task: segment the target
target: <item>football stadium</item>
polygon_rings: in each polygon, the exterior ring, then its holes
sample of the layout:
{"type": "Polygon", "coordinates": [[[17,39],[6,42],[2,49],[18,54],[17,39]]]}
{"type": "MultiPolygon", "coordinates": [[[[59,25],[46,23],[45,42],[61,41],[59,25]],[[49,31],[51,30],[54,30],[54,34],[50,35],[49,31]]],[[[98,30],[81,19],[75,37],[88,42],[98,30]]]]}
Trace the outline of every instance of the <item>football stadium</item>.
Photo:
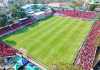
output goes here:
{"type": "Polygon", "coordinates": [[[0,30],[0,40],[1,38],[0,47],[0,70],[99,70],[100,68],[100,64],[99,66],[100,60],[100,47],[99,49],[100,43],[100,20],[96,18],[96,12],[94,11],[85,11],[79,8],[71,8],[64,3],[63,3],[53,2],[55,3],[43,4],[27,4],[21,7],[28,17],[26,17],[19,19],[15,22],[4,27],[1,27],[0,30]],[[3,68],[3,63],[7,63],[4,66],[3,68]]]}
{"type": "Polygon", "coordinates": [[[25,32],[21,32],[23,33],[13,35],[5,39],[5,41],[9,44],[13,46],[17,46],[15,47],[19,49],[22,48],[28,49],[27,50],[28,54],[29,54],[35,59],[37,59],[44,64],[49,65],[55,63],[63,62],[64,63],[73,63],[76,55],[78,53],[75,51],[78,51],[82,43],[90,30],[92,24],[90,22],[86,21],[79,20],[75,19],[72,19],[64,17],[55,16],[53,17],[52,17],[44,21],[39,22],[38,25],[32,26],[32,27],[27,29],[25,28],[24,27],[25,31],[24,29],[25,32]],[[15,42],[16,44],[17,45],[13,45],[13,43],[11,42],[15,42]],[[52,62],[50,61],[51,59],[52,61],[52,62]],[[74,49],[73,47],[74,45],[74,49]]]}

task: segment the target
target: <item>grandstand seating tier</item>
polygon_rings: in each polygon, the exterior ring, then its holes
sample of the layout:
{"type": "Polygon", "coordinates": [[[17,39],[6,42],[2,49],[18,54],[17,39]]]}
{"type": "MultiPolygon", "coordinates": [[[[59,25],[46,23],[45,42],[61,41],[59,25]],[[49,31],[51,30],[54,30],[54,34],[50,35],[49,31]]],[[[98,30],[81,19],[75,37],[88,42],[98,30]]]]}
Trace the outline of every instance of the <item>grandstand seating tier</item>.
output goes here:
{"type": "Polygon", "coordinates": [[[63,14],[65,15],[63,16],[66,16],[77,17],[81,18],[92,19],[96,17],[96,13],[94,12],[88,12],[76,10],[57,10],[56,13],[63,14]]]}
{"type": "Polygon", "coordinates": [[[95,56],[97,47],[95,47],[96,39],[97,34],[98,36],[98,30],[100,30],[99,25],[100,27],[100,21],[98,21],[94,24],[96,25],[93,25],[92,31],[90,32],[85,43],[80,50],[79,56],[78,56],[76,60],[76,64],[80,64],[83,68],[85,70],[90,70],[92,68],[94,59],[95,59],[95,56]]]}

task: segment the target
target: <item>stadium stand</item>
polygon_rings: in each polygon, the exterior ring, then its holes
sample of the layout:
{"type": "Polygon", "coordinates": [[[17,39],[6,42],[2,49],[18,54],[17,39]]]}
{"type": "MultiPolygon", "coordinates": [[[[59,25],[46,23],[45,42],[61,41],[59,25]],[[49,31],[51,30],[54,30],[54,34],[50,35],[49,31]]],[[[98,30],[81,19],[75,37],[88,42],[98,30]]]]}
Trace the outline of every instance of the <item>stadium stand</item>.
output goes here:
{"type": "Polygon", "coordinates": [[[22,20],[16,23],[10,24],[12,25],[7,25],[7,26],[0,29],[0,37],[1,37],[5,35],[9,34],[27,25],[28,25],[32,24],[32,20],[27,18],[27,19],[22,20]]]}
{"type": "MultiPolygon", "coordinates": [[[[24,26],[27,25],[32,24],[32,20],[30,19],[24,19],[26,20],[21,20],[20,23],[21,27],[23,24],[24,26]]],[[[34,21],[34,20],[33,19],[33,21],[34,21]]]]}
{"type": "Polygon", "coordinates": [[[82,66],[83,70],[90,70],[91,69],[93,65],[93,61],[94,61],[97,48],[98,47],[95,47],[96,42],[96,38],[99,33],[98,31],[100,30],[99,25],[100,27],[100,21],[97,21],[92,27],[92,29],[87,38],[86,42],[85,43],[80,50],[79,56],[78,56],[76,60],[76,64],[78,64],[82,66]]]}
{"type": "Polygon", "coordinates": [[[28,57],[21,54],[20,53],[17,49],[13,48],[2,41],[0,41],[0,70],[10,70],[8,69],[15,70],[47,70],[45,68],[33,61],[29,58],[28,57]]]}
{"type": "Polygon", "coordinates": [[[30,18],[26,18],[18,20],[18,22],[16,22],[10,25],[8,25],[2,28],[0,28],[0,37],[4,36],[16,31],[17,30],[24,27],[28,25],[31,25],[32,23],[45,18],[46,17],[48,17],[52,15],[53,13],[50,11],[46,11],[48,12],[45,12],[42,14],[36,16],[34,15],[33,17],[33,14],[30,18]]]}
{"type": "Polygon", "coordinates": [[[0,41],[0,57],[4,57],[11,56],[15,55],[17,52],[17,50],[13,48],[12,48],[8,45],[3,42],[0,41]]]}
{"type": "Polygon", "coordinates": [[[63,14],[65,16],[77,17],[81,18],[92,19],[96,17],[96,13],[94,12],[89,11],[85,12],[86,11],[73,10],[56,10],[56,13],[59,14],[63,14]]]}
{"type": "MultiPolygon", "coordinates": [[[[12,23],[14,24],[8,25],[6,27],[0,28],[0,37],[4,36],[16,31],[17,30],[24,27],[25,26],[32,24],[32,23],[46,18],[53,15],[53,13],[51,9],[52,8],[46,8],[44,11],[43,9],[37,12],[33,13],[30,14],[31,15],[27,17],[29,18],[24,18],[20,19],[16,22],[12,23]]],[[[28,4],[30,5],[26,5],[22,7],[25,11],[26,9],[26,12],[29,14],[30,12],[27,12],[27,11],[31,9],[28,9],[26,8],[29,7],[32,9],[31,6],[35,5],[33,4],[28,4]]],[[[39,9],[35,9],[37,10],[41,9],[42,4],[40,4],[36,6],[39,6],[39,9]]],[[[31,12],[33,11],[35,10],[32,10],[31,11],[31,12]]]]}

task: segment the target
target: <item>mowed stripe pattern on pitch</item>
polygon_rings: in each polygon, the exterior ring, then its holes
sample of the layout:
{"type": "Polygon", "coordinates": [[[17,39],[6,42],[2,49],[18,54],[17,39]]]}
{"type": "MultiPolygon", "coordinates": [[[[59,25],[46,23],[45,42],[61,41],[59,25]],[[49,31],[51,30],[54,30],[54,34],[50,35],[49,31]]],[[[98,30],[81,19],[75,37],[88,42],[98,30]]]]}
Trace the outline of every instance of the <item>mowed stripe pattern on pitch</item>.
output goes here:
{"type": "MultiPolygon", "coordinates": [[[[90,30],[92,24],[88,21],[84,21],[76,19],[72,19],[64,17],[60,17],[57,16],[53,17],[49,19],[41,21],[36,25],[31,27],[26,27],[27,30],[24,32],[17,34],[12,35],[4,40],[7,42],[8,41],[12,41],[16,42],[15,48],[25,48],[27,50],[28,54],[32,56],[34,60],[35,59],[36,59],[42,63],[46,65],[49,65],[55,63],[69,63],[69,64],[73,63],[74,60],[78,50],[79,50],[80,47],[82,43],[85,39],[87,35],[90,30]]],[[[11,45],[12,45],[12,43],[8,43],[11,45]]]]}

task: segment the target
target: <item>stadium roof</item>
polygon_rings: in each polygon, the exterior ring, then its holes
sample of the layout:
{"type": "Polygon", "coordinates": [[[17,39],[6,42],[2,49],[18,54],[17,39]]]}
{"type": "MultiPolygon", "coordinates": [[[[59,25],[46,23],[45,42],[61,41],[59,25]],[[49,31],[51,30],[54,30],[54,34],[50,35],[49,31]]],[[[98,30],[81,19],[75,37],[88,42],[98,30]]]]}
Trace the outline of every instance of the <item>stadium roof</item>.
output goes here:
{"type": "Polygon", "coordinates": [[[73,3],[67,2],[51,2],[53,3],[49,3],[48,6],[57,7],[70,5],[73,3]]]}
{"type": "Polygon", "coordinates": [[[16,55],[17,51],[17,50],[8,45],[3,42],[0,41],[0,57],[3,57],[12,56],[16,55]]]}

